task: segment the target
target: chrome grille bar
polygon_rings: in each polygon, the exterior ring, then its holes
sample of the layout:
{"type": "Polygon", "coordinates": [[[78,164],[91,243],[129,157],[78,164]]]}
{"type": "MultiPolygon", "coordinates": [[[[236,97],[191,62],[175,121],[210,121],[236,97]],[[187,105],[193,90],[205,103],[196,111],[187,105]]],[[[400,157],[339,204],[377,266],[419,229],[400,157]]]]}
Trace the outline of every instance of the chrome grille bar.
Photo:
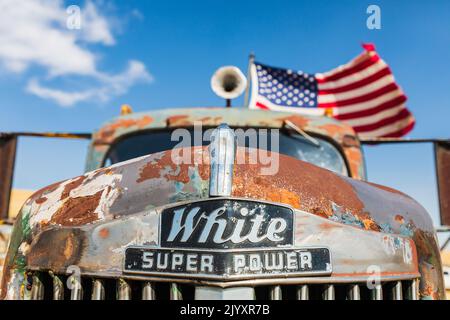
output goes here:
{"type": "Polygon", "coordinates": [[[282,300],[282,295],[281,286],[273,286],[270,291],[270,299],[273,300],[282,300]]]}
{"type": "Polygon", "coordinates": [[[116,291],[117,300],[131,300],[131,288],[128,282],[122,278],[117,281],[117,293],[116,291]]]}
{"type": "Polygon", "coordinates": [[[92,285],[92,293],[91,300],[105,300],[105,290],[103,281],[99,279],[94,279],[92,285]]]}
{"type": "Polygon", "coordinates": [[[176,283],[171,283],[170,286],[170,300],[182,300],[182,294],[176,283]]]}
{"type": "Polygon", "coordinates": [[[143,284],[142,293],[142,300],[156,300],[156,297],[154,288],[151,282],[146,282],[143,284]]]}
{"type": "Polygon", "coordinates": [[[347,296],[349,300],[359,300],[361,299],[360,294],[360,288],[358,284],[353,284],[349,286],[348,290],[348,294],[347,296]]]}
{"type": "MultiPolygon", "coordinates": [[[[252,289],[254,294],[258,291],[256,297],[278,300],[295,298],[299,300],[306,300],[320,298],[324,300],[334,300],[338,299],[357,300],[366,299],[366,294],[369,293],[368,298],[372,300],[381,300],[385,298],[395,300],[420,300],[419,287],[420,278],[412,280],[388,281],[377,285],[368,292],[358,283],[338,283],[286,285],[286,292],[281,285],[258,286],[252,289]]],[[[56,300],[64,300],[68,293],[65,289],[65,276],[57,275],[50,271],[48,273],[32,272],[27,272],[27,289],[30,293],[30,299],[35,300],[51,299],[56,300]]],[[[114,292],[107,292],[111,286],[113,279],[91,278],[92,286],[86,282],[88,278],[84,279],[79,276],[72,275],[68,279],[69,296],[71,300],[82,300],[84,293],[89,292],[91,300],[103,300],[114,295],[114,292]],[[88,289],[84,288],[84,284],[88,284],[88,289]]],[[[194,299],[194,289],[177,283],[158,283],[145,280],[139,283],[141,291],[139,295],[142,300],[155,300],[159,297],[158,290],[163,290],[163,297],[169,290],[169,298],[173,300],[194,299]]],[[[115,296],[117,300],[131,300],[134,295],[132,287],[137,280],[131,282],[120,277],[116,282],[115,296]]]]}
{"type": "Polygon", "coordinates": [[[323,293],[323,300],[335,300],[335,288],[333,284],[326,284],[323,293]]]}
{"type": "Polygon", "coordinates": [[[71,300],[82,300],[83,298],[83,287],[82,289],[81,279],[80,279],[76,276],[72,275],[70,278],[71,290],[71,300]]]}
{"type": "Polygon", "coordinates": [[[403,300],[402,286],[402,282],[400,281],[396,281],[392,289],[392,299],[395,300],[403,300]]]}
{"type": "Polygon", "coordinates": [[[44,298],[44,286],[39,276],[40,275],[34,275],[33,274],[32,279],[31,299],[32,300],[43,300],[44,298]]]}
{"type": "Polygon", "coordinates": [[[413,279],[409,284],[408,291],[408,295],[407,299],[412,300],[419,300],[419,280],[417,279],[413,279]]]}
{"type": "Polygon", "coordinates": [[[371,300],[383,300],[383,292],[381,284],[377,284],[371,291],[371,300]]]}
{"type": "Polygon", "coordinates": [[[308,285],[301,285],[297,287],[297,300],[309,300],[309,289],[308,285]]]}
{"type": "Polygon", "coordinates": [[[53,300],[64,300],[64,285],[62,281],[59,276],[55,275],[52,275],[53,291],[53,300]]]}

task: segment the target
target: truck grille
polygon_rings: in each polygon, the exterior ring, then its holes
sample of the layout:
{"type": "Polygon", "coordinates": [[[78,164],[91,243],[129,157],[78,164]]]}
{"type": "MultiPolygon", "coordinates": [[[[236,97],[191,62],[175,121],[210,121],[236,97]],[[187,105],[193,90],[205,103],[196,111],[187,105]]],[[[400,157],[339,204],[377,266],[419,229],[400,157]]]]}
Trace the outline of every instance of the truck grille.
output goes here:
{"type": "MultiPolygon", "coordinates": [[[[135,280],[93,278],[84,276],[79,280],[65,276],[41,272],[28,275],[28,288],[31,292],[31,300],[195,300],[195,286],[190,284],[183,284],[179,283],[139,281],[135,280]]],[[[369,289],[365,283],[336,283],[287,285],[255,286],[255,299],[260,300],[404,300],[418,300],[418,279],[408,280],[383,282],[373,289],[369,289]]]]}

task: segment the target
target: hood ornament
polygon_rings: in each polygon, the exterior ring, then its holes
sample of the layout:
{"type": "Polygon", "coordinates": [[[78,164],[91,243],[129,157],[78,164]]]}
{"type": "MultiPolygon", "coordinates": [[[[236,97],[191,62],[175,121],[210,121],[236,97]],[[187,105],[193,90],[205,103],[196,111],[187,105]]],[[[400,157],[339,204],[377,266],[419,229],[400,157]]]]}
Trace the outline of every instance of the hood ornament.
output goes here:
{"type": "Polygon", "coordinates": [[[233,170],[236,150],[236,137],[234,131],[226,124],[221,124],[215,129],[211,135],[211,142],[209,146],[210,164],[210,179],[209,194],[211,197],[224,196],[230,196],[232,189],[233,170]]]}

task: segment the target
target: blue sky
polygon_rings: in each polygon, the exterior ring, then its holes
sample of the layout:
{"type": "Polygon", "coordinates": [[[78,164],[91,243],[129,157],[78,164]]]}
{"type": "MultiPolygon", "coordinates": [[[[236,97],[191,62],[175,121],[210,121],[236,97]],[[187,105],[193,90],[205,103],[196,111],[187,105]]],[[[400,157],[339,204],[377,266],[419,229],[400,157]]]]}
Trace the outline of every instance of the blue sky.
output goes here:
{"type": "MultiPolygon", "coordinates": [[[[361,42],[374,42],[379,53],[390,66],[409,99],[408,106],[418,122],[409,137],[449,137],[449,102],[450,66],[447,60],[450,55],[450,1],[444,1],[212,1],[82,1],[64,2],[40,0],[40,11],[21,3],[22,8],[18,8],[8,0],[0,0],[0,4],[8,4],[13,14],[0,13],[0,64],[0,131],[91,131],[118,113],[121,103],[128,103],[137,111],[161,108],[224,105],[209,88],[210,76],[219,66],[233,64],[246,71],[248,54],[254,52],[258,60],[269,64],[312,72],[326,71],[347,62],[361,52],[361,42]],[[65,9],[73,3],[82,8],[81,30],[69,30],[64,26],[67,16],[65,9]],[[381,7],[381,30],[369,30],[366,26],[366,9],[371,3],[381,7]]],[[[429,145],[366,147],[365,152],[370,180],[397,188],[413,196],[428,209],[437,222],[438,213],[432,149],[429,145]]],[[[59,180],[77,175],[83,171],[87,142],[24,138],[19,143],[14,187],[35,189],[59,180]]]]}

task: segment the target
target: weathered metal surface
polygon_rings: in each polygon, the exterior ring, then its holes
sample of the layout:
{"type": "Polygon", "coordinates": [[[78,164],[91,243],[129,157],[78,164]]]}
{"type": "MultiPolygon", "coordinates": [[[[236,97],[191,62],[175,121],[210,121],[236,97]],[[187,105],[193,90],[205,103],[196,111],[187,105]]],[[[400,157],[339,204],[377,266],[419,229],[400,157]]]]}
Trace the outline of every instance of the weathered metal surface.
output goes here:
{"type": "Polygon", "coordinates": [[[0,280],[2,276],[2,271],[6,255],[9,242],[13,226],[10,224],[5,224],[0,224],[0,280]]]}
{"type": "Polygon", "coordinates": [[[10,199],[14,167],[16,151],[17,141],[17,137],[13,135],[0,135],[0,220],[8,220],[9,203],[10,199]]]}
{"type": "Polygon", "coordinates": [[[365,179],[365,170],[359,141],[352,128],[331,118],[261,110],[254,110],[239,108],[194,108],[190,109],[166,109],[140,113],[135,113],[113,119],[93,134],[93,138],[86,165],[86,172],[100,168],[111,144],[127,135],[143,130],[153,130],[169,128],[190,127],[200,123],[205,127],[215,127],[225,122],[231,127],[245,127],[284,128],[286,120],[310,134],[317,135],[333,140],[335,144],[339,146],[345,157],[352,177],[358,179],[365,179]]]}
{"type": "MultiPolygon", "coordinates": [[[[70,265],[79,265],[84,274],[122,277],[122,263],[124,248],[130,245],[157,244],[159,214],[164,207],[184,202],[208,198],[209,174],[209,151],[205,148],[198,147],[186,149],[197,162],[192,165],[173,163],[174,151],[168,151],[142,157],[91,172],[79,177],[51,185],[35,193],[25,204],[16,223],[7,260],[1,295],[12,299],[25,295],[21,289],[26,281],[25,268],[32,268],[62,272],[70,265]]],[[[422,300],[443,298],[444,291],[439,253],[431,219],[423,208],[411,198],[395,190],[344,177],[312,165],[280,154],[280,169],[274,176],[261,176],[262,164],[235,164],[232,197],[244,198],[285,204],[295,208],[296,217],[295,242],[298,246],[311,245],[329,246],[335,267],[331,277],[288,279],[282,281],[323,281],[365,281],[371,274],[367,267],[374,265],[380,266],[382,279],[412,279],[421,276],[420,293],[422,300]]],[[[249,152],[238,147],[237,158],[250,157],[249,152]]],[[[212,283],[210,285],[250,285],[244,282],[212,283]]]]}
{"type": "MultiPolygon", "coordinates": [[[[165,207],[159,207],[149,211],[107,222],[98,223],[77,228],[71,228],[55,226],[42,231],[32,244],[26,257],[28,268],[51,270],[57,273],[65,273],[69,265],[76,264],[85,274],[95,274],[112,277],[122,277],[123,258],[125,247],[132,245],[157,245],[159,237],[158,217],[165,207]],[[53,243],[52,252],[48,250],[49,243],[53,243]]],[[[396,276],[409,278],[418,277],[417,256],[414,243],[411,239],[405,237],[374,232],[368,232],[335,222],[298,210],[295,214],[295,247],[303,247],[324,246],[329,248],[332,253],[333,277],[358,276],[367,278],[372,274],[369,266],[380,265],[380,276],[396,276]]]]}
{"type": "Polygon", "coordinates": [[[437,142],[434,144],[435,150],[436,167],[437,177],[439,196],[440,210],[441,224],[444,225],[450,226],[450,142],[437,142]]]}

